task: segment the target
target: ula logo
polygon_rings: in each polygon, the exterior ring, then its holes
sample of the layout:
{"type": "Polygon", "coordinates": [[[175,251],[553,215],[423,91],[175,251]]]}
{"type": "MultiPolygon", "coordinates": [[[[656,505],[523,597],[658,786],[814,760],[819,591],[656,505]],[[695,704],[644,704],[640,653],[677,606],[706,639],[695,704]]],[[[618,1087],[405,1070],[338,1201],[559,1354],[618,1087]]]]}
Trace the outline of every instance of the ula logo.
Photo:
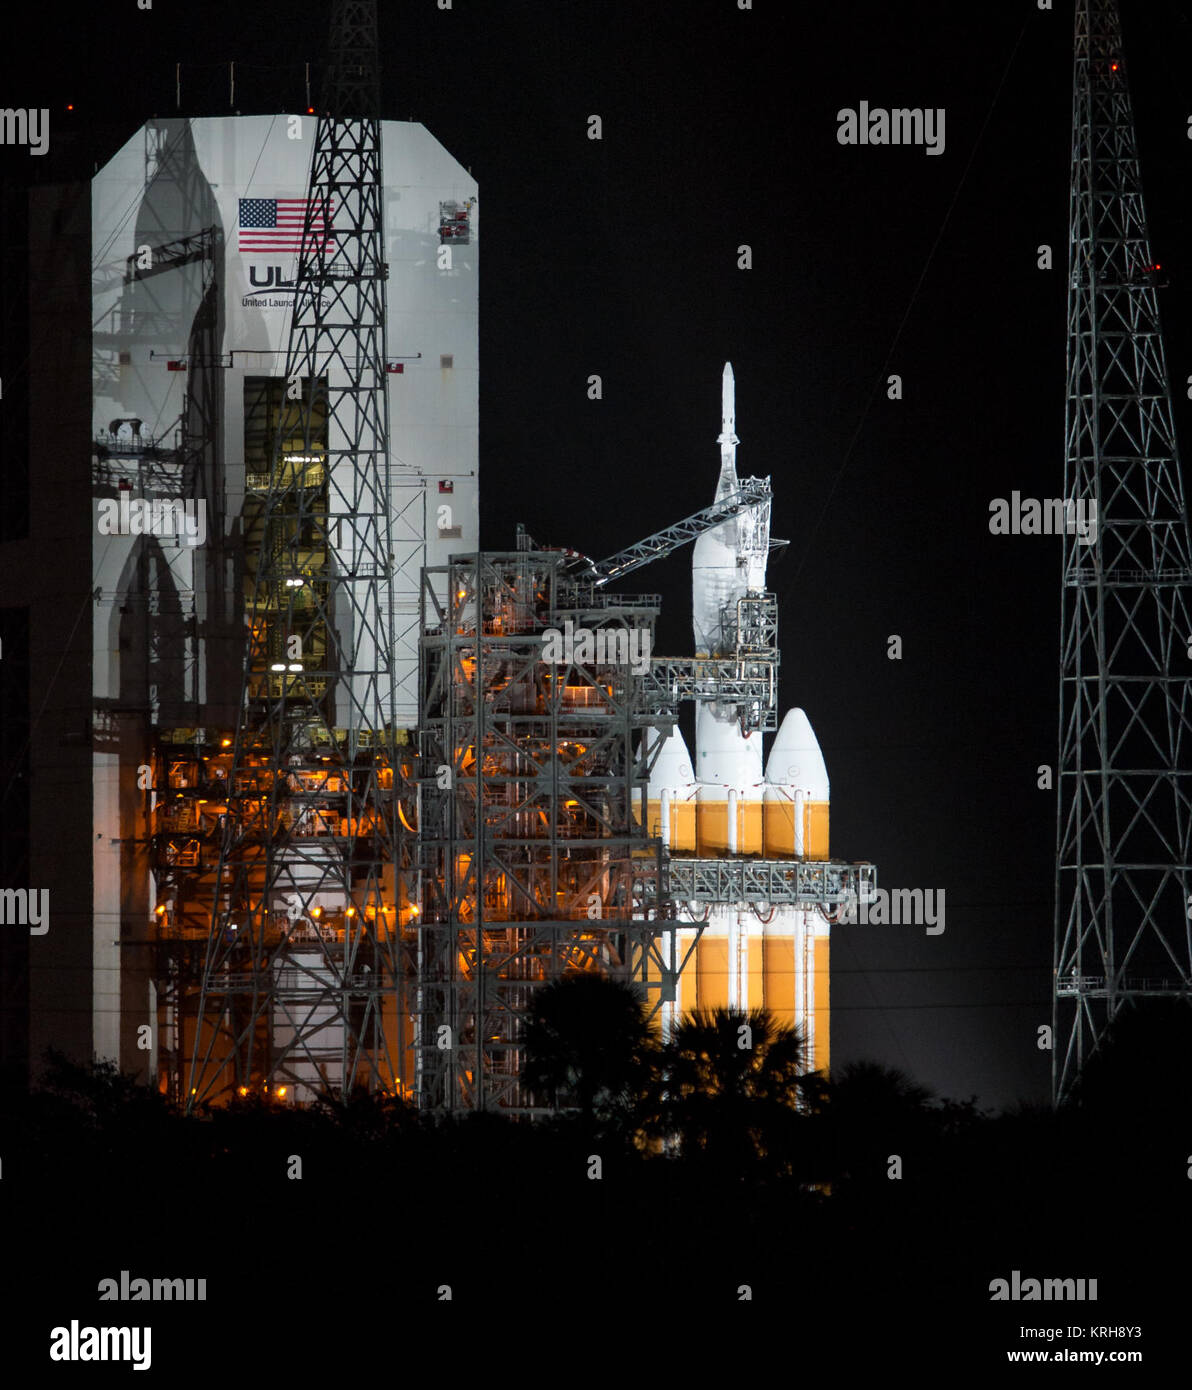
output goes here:
{"type": "Polygon", "coordinates": [[[49,139],[49,109],[23,109],[0,109],[0,143],[7,145],[28,145],[30,155],[41,156],[47,154],[49,139]]]}
{"type": "Polygon", "coordinates": [[[291,289],[295,287],[295,279],[284,279],[282,267],[274,265],[264,267],[264,279],[257,278],[259,267],[255,264],[249,264],[249,277],[250,283],[253,287],[263,289],[291,289]]]}

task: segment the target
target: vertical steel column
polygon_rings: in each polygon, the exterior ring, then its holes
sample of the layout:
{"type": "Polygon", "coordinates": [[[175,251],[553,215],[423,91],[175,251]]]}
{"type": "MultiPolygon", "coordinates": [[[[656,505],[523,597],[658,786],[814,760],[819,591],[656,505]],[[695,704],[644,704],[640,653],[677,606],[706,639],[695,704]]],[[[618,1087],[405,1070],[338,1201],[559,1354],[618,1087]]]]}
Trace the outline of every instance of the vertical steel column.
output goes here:
{"type": "Polygon", "coordinates": [[[215,905],[206,956],[189,1088],[191,1105],[251,1086],[306,1100],[322,1089],[344,1096],[356,1085],[396,1092],[406,1088],[408,949],[402,886],[405,848],[399,825],[402,737],[395,724],[392,510],[386,358],[386,305],[376,0],[335,0],[326,109],[317,122],[281,409],[278,415],[251,611],[252,621],[215,905]]]}

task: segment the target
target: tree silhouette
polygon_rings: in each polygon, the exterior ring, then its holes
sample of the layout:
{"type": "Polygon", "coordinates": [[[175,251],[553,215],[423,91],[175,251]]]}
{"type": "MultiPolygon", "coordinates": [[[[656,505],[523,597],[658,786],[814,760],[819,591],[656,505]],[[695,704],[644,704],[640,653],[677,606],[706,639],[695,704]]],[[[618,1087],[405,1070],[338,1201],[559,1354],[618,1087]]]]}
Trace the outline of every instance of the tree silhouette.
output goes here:
{"type": "Polygon", "coordinates": [[[572,974],[550,983],[536,993],[522,1038],[527,1056],[523,1077],[529,1088],[558,1109],[577,1108],[585,1126],[631,1127],[642,1091],[650,1084],[655,1046],[642,1003],[634,988],[595,974],[572,974]]]}
{"type": "Polygon", "coordinates": [[[835,1195],[851,1191],[854,1195],[888,1193],[892,1160],[896,1155],[906,1173],[898,1188],[904,1192],[917,1183],[940,1179],[938,1156],[942,1145],[967,1131],[980,1117],[974,1101],[941,1100],[898,1069],[870,1061],[856,1061],[833,1070],[831,1077],[808,1077],[802,1087],[810,1113],[817,1181],[830,1182],[835,1195]]]}
{"type": "Polygon", "coordinates": [[[726,1177],[766,1177],[792,1172],[798,1155],[800,1087],[806,1061],[806,1041],[797,1029],[780,1026],[767,1010],[720,1009],[696,1012],[680,1020],[662,1054],[661,1093],[648,1127],[653,1134],[675,1141],[683,1160],[715,1169],[726,1177]]]}

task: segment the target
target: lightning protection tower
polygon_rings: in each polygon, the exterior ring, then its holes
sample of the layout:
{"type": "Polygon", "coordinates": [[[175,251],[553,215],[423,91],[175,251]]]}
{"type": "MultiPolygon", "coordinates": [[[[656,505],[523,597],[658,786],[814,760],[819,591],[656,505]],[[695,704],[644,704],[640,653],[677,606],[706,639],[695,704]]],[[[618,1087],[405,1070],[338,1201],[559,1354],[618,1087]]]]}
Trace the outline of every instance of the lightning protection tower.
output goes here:
{"type": "Polygon", "coordinates": [[[392,518],[385,338],[386,306],[376,0],[338,0],[332,5],[330,63],[325,109],[317,121],[284,382],[275,383],[271,474],[257,483],[257,563],[251,575],[251,624],[216,895],[203,975],[189,1092],[191,1105],[252,1089],[299,1101],[322,1091],[343,1095],[358,1085],[400,1093],[408,1044],[398,804],[402,777],[395,708],[392,518]]]}
{"type": "Polygon", "coordinates": [[[1157,304],[1160,273],[1149,244],[1118,8],[1114,0],[1079,0],[1076,9],[1070,209],[1065,499],[1074,516],[1065,533],[1062,602],[1054,987],[1053,1095],[1062,1101],[1119,1011],[1141,998],[1186,998],[1192,993],[1192,866],[1192,724],[1189,530],[1157,304]]]}

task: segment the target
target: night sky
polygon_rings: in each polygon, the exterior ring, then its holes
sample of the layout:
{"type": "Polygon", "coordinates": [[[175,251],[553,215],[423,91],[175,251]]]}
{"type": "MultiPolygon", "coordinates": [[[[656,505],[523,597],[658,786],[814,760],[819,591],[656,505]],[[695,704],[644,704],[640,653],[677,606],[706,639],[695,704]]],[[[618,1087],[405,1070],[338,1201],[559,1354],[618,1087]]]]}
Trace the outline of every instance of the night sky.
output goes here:
{"type": "MultiPolygon", "coordinates": [[[[735,365],[739,472],[773,476],[773,533],[792,542],[769,569],[779,600],[783,706],[803,705],[818,734],[832,781],[834,855],[876,862],[882,886],[947,890],[947,931],[931,938],[915,927],[842,927],[833,934],[833,1058],[874,1057],[946,1095],[994,1106],[1048,1095],[1050,1055],[1036,1050],[1036,1027],[1050,1021],[1054,793],[1036,789],[1036,769],[1056,757],[1060,539],[989,535],[991,498],[1062,494],[1071,4],[1040,13],[1034,1],[792,4],[771,0],[661,0],[580,4],[393,0],[381,6],[386,116],[422,121],[479,180],[481,207],[481,545],[511,550],[518,520],[539,540],[603,556],[708,504],[716,487],[721,363],[735,365]],[[860,103],[946,109],[946,149],[841,147],[835,113],[860,103]],[[888,374],[902,375],[903,400],[887,400],[888,374]],[[1037,247],[1051,245],[1056,268],[1037,269],[1037,247]],[[890,634],[903,638],[903,660],[886,659],[890,634]],[[603,400],[587,399],[589,375],[603,377],[603,400]],[[753,269],[736,268],[740,244],[752,246],[753,269]],[[589,115],[602,117],[603,140],[587,139],[589,115]]],[[[302,110],[304,61],[320,74],[328,6],[304,0],[104,3],[56,9],[53,55],[35,63],[19,43],[4,50],[5,104],[51,107],[51,154],[0,149],[8,198],[23,180],[88,176],[150,115],[174,113],[174,63],[181,60],[184,114],[228,112],[227,60],[237,60],[237,111],[302,110]]],[[[1126,41],[1154,250],[1171,282],[1161,299],[1180,438],[1191,438],[1192,308],[1189,225],[1192,4],[1124,2],[1126,41]]],[[[678,655],[691,652],[689,550],[630,577],[625,587],[664,594],[659,646],[678,655]]]]}

